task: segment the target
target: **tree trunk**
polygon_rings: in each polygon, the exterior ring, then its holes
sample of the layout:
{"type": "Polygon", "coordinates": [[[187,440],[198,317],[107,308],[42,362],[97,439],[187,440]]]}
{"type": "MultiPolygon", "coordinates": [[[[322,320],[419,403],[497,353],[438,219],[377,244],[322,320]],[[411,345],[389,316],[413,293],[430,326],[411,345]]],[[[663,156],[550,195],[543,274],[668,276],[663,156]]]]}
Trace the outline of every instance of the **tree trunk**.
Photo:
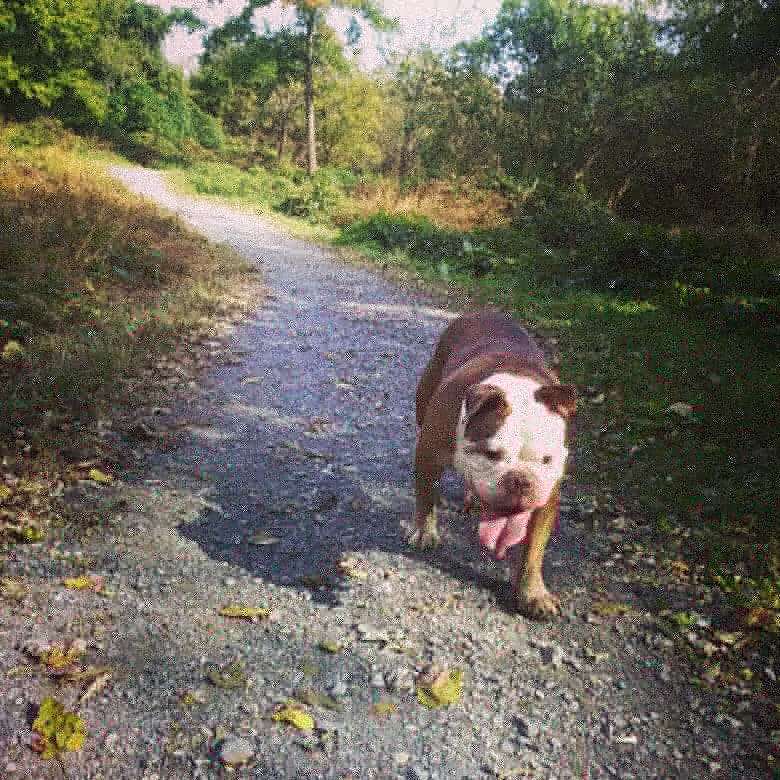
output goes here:
{"type": "Polygon", "coordinates": [[[287,141],[288,127],[288,116],[286,112],[283,112],[281,116],[278,134],[277,147],[277,160],[281,161],[287,141]]]}
{"type": "Polygon", "coordinates": [[[307,19],[306,38],[307,45],[306,50],[305,73],[305,95],[307,126],[307,146],[308,172],[311,177],[317,170],[316,134],[315,125],[314,100],[313,72],[314,48],[314,39],[316,23],[316,11],[311,11],[307,19]]]}
{"type": "Polygon", "coordinates": [[[411,123],[407,122],[404,126],[404,131],[399,164],[399,179],[403,179],[409,173],[411,166],[412,142],[412,130],[411,123]]]}

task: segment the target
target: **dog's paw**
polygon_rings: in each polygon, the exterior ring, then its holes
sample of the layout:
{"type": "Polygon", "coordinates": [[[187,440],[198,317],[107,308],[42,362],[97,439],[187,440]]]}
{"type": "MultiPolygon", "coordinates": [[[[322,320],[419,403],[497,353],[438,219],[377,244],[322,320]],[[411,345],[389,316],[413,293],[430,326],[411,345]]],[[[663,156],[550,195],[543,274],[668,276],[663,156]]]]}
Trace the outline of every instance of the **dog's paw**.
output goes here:
{"type": "Polygon", "coordinates": [[[549,592],[543,584],[539,587],[523,589],[517,594],[517,602],[519,611],[527,617],[538,620],[544,620],[549,619],[560,614],[561,608],[560,599],[554,594],[549,592]]]}
{"type": "Polygon", "coordinates": [[[420,528],[415,525],[414,529],[408,534],[407,539],[408,544],[419,549],[432,549],[438,546],[440,539],[437,527],[437,523],[435,511],[432,511],[426,519],[424,526],[420,528]]]}

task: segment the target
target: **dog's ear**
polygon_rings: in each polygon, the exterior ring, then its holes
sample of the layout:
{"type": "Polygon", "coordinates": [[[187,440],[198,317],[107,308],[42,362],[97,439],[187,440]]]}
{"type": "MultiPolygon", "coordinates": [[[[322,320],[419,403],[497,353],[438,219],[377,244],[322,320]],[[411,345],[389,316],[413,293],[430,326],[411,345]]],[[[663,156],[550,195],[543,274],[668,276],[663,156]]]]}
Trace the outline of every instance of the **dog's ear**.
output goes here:
{"type": "Polygon", "coordinates": [[[534,396],[536,400],[542,403],[551,411],[558,414],[567,420],[573,416],[576,410],[577,391],[575,385],[571,384],[565,385],[545,385],[541,387],[536,391],[534,396]]]}
{"type": "Polygon", "coordinates": [[[490,438],[498,431],[506,417],[512,412],[504,392],[501,388],[488,384],[475,384],[468,387],[464,395],[465,411],[465,437],[471,441],[477,441],[490,438]]]}

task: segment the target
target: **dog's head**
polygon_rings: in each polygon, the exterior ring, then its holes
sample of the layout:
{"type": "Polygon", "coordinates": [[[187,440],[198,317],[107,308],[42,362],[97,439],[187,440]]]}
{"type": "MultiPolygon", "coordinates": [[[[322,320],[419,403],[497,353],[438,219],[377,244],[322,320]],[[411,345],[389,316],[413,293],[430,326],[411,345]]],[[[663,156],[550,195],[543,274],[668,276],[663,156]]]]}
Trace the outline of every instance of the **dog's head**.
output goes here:
{"type": "Polygon", "coordinates": [[[465,392],[457,427],[454,465],[486,508],[499,516],[527,512],[545,505],[554,487],[563,475],[568,454],[566,443],[567,420],[574,414],[576,406],[576,391],[573,385],[543,384],[533,378],[505,373],[497,373],[470,387],[465,392]]]}

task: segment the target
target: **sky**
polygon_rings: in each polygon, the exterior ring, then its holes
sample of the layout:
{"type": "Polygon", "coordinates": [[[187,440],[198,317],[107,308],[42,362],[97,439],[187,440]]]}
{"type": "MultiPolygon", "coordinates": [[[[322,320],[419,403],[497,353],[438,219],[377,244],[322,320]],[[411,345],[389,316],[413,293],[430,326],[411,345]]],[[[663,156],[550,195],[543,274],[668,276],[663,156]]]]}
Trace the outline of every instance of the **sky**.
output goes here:
{"type": "MultiPolygon", "coordinates": [[[[419,2],[407,0],[384,0],[382,6],[387,16],[399,19],[400,28],[396,33],[386,35],[374,33],[366,24],[355,58],[361,68],[368,71],[383,64],[385,53],[403,53],[424,44],[437,48],[446,48],[454,43],[474,37],[494,18],[501,4],[501,0],[430,0],[419,2]]],[[[175,6],[190,8],[212,28],[220,25],[227,19],[238,14],[244,6],[244,0],[223,0],[219,3],[203,0],[151,0],[151,4],[157,5],[167,11],[175,6]]],[[[184,30],[176,30],[166,41],[164,50],[168,59],[183,66],[187,71],[191,70],[201,49],[202,31],[189,36],[184,30]]],[[[295,17],[289,8],[285,8],[279,0],[270,6],[259,10],[255,18],[262,30],[263,20],[267,20],[272,28],[292,21],[295,17]]],[[[343,11],[333,11],[329,16],[329,22],[340,35],[345,32],[351,15],[343,11]]]]}

